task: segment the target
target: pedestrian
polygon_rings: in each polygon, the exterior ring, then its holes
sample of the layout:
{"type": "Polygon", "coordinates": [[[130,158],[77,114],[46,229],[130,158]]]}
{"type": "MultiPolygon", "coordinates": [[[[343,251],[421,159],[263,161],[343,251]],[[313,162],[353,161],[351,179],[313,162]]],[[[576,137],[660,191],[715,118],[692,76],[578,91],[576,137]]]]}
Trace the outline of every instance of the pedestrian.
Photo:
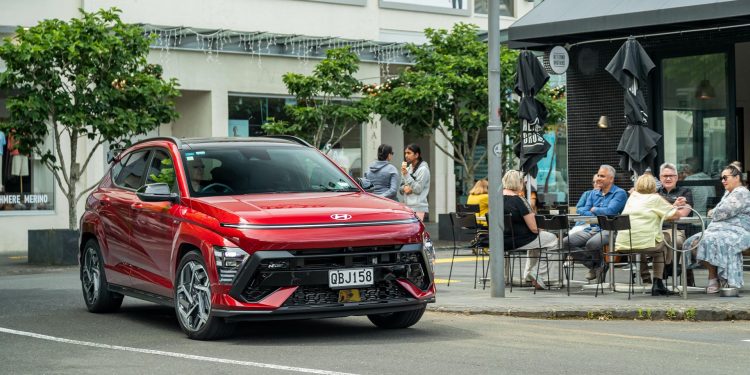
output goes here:
{"type": "Polygon", "coordinates": [[[428,163],[422,160],[421,148],[415,144],[410,144],[405,148],[404,155],[404,161],[401,168],[402,179],[399,191],[403,195],[404,203],[413,210],[421,221],[424,221],[425,214],[428,212],[428,202],[427,198],[430,186],[430,173],[428,163]]]}
{"type": "Polygon", "coordinates": [[[365,178],[373,185],[372,189],[372,193],[381,196],[394,200],[396,200],[399,184],[399,177],[397,168],[390,163],[394,154],[391,146],[386,144],[382,144],[378,147],[377,154],[377,160],[372,162],[369,166],[368,170],[365,174],[365,178]]]}

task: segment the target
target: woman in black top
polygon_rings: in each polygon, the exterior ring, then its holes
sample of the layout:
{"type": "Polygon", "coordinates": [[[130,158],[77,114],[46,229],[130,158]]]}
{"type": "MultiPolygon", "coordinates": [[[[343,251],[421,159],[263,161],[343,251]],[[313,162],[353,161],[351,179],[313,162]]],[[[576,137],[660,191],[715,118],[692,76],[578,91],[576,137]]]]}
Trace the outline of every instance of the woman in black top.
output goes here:
{"type": "MultiPolygon", "coordinates": [[[[504,244],[506,249],[554,248],[557,246],[558,241],[556,235],[545,231],[539,232],[533,213],[527,201],[519,196],[523,189],[523,176],[520,171],[510,170],[503,176],[504,215],[511,215],[512,228],[505,228],[504,237],[504,244]]],[[[523,276],[527,281],[531,281],[535,288],[540,289],[546,288],[543,279],[548,275],[548,268],[546,262],[538,265],[540,254],[540,250],[528,250],[526,263],[523,276]]]]}

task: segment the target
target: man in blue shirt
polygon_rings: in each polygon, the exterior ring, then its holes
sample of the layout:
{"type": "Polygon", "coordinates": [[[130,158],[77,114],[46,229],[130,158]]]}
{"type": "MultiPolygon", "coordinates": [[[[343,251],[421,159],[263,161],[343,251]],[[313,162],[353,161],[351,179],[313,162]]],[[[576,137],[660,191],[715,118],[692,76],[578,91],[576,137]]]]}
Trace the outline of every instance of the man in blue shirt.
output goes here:
{"type": "MultiPolygon", "coordinates": [[[[622,189],[614,185],[615,169],[608,165],[602,165],[594,179],[594,190],[589,193],[584,204],[578,208],[576,214],[584,216],[613,216],[621,213],[627,200],[627,193],[622,189]]],[[[563,239],[564,248],[570,247],[572,251],[577,251],[572,254],[573,259],[588,267],[589,271],[586,277],[589,281],[595,279],[605,269],[602,257],[602,246],[609,243],[609,231],[601,231],[599,225],[591,224],[582,229],[571,233],[563,239]]]]}

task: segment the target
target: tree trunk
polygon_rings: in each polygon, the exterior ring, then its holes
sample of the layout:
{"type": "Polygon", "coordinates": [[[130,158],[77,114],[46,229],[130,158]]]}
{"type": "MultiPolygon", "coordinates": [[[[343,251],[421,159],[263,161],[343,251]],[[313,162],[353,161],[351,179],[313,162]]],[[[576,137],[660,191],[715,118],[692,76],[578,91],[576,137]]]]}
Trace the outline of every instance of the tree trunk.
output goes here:
{"type": "Polygon", "coordinates": [[[66,198],[68,202],[69,222],[69,229],[74,230],[78,229],[77,206],[77,202],[75,198],[76,194],[76,190],[75,185],[78,181],[71,181],[71,186],[70,191],[66,198]]]}

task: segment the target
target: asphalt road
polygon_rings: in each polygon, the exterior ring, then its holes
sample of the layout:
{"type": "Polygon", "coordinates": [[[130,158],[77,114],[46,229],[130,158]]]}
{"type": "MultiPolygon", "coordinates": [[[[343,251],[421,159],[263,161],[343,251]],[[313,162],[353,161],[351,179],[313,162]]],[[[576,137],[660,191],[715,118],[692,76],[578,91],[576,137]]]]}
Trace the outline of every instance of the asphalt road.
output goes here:
{"type": "Polygon", "coordinates": [[[0,276],[0,374],[191,374],[200,373],[233,374],[467,374],[580,374],[607,373],[704,374],[708,373],[745,374],[750,363],[750,323],[730,322],[707,323],[644,321],[538,320],[489,316],[469,316],[428,312],[420,323],[410,329],[391,331],[377,329],[364,317],[339,319],[242,324],[233,338],[216,342],[189,341],[181,332],[171,309],[127,298],[120,312],[112,314],[91,314],[85,310],[75,269],[67,268],[57,272],[0,276]]]}

